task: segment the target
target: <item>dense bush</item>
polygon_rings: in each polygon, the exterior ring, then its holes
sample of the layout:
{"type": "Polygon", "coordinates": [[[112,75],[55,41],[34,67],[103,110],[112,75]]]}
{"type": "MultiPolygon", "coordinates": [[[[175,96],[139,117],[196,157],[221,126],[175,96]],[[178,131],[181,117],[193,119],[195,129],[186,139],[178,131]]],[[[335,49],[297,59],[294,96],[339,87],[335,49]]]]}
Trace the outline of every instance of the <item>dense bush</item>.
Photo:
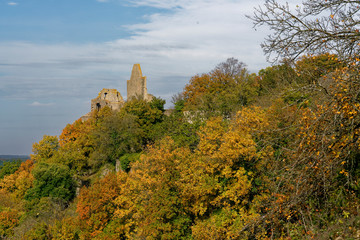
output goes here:
{"type": "Polygon", "coordinates": [[[38,199],[44,197],[48,197],[59,198],[68,201],[72,200],[75,196],[75,184],[70,173],[69,168],[63,165],[51,163],[38,163],[33,170],[32,173],[35,179],[34,182],[34,186],[26,192],[25,199],[29,200],[38,199]]]}

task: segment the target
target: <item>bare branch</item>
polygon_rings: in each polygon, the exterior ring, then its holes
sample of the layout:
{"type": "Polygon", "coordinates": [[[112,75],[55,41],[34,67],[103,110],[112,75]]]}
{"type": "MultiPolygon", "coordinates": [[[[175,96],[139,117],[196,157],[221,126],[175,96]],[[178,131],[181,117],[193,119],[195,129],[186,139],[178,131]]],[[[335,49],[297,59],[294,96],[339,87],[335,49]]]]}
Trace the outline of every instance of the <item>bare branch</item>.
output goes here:
{"type": "Polygon", "coordinates": [[[336,54],[343,60],[351,59],[357,56],[360,50],[360,35],[359,31],[360,23],[360,1],[348,0],[307,0],[303,2],[302,6],[298,6],[294,9],[290,9],[288,4],[281,4],[276,0],[266,0],[263,6],[255,7],[253,16],[246,16],[254,21],[254,28],[262,26],[268,26],[273,33],[269,35],[261,45],[267,57],[268,61],[275,62],[285,57],[293,60],[304,53],[319,54],[327,52],[336,54]]]}

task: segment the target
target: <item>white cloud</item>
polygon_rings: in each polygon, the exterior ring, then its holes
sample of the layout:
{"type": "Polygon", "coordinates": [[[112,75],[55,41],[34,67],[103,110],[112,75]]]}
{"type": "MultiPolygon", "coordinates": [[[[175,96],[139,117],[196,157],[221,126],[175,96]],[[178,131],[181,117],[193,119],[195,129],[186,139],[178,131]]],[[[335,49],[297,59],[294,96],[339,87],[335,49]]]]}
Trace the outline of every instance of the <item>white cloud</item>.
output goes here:
{"type": "Polygon", "coordinates": [[[130,38],[113,40],[105,43],[91,44],[58,44],[48,45],[18,42],[7,42],[0,43],[0,72],[4,72],[6,76],[0,76],[0,90],[17,89],[12,96],[25,98],[44,97],[67,97],[94,98],[102,88],[117,88],[126,99],[126,81],[130,76],[132,64],[140,62],[144,74],[148,76],[148,89],[150,93],[169,99],[171,94],[181,91],[190,78],[196,74],[210,71],[215,65],[229,57],[234,57],[246,63],[251,71],[256,71],[266,66],[265,58],[260,47],[260,43],[267,34],[263,31],[254,31],[250,20],[246,18],[244,14],[251,14],[252,8],[262,1],[258,0],[250,1],[218,0],[174,0],[170,1],[156,0],[136,0],[132,4],[165,8],[173,10],[147,16],[147,23],[126,26],[133,34],[130,38]]]}
{"type": "Polygon", "coordinates": [[[14,2],[8,2],[8,5],[13,6],[15,6],[19,4],[15,2],[14,2]]]}
{"type": "Polygon", "coordinates": [[[181,7],[185,5],[192,4],[190,3],[195,1],[187,0],[165,0],[167,1],[161,0],[127,0],[135,6],[147,6],[159,8],[172,9],[172,8],[181,7]]]}
{"type": "MultiPolygon", "coordinates": [[[[130,6],[144,6],[161,8],[157,14],[143,16],[146,23],[125,26],[133,35],[127,38],[117,39],[102,43],[90,44],[74,44],[70,43],[50,44],[22,42],[0,42],[0,102],[5,102],[0,119],[1,129],[24,129],[11,150],[17,154],[22,146],[31,146],[32,142],[40,140],[43,134],[58,134],[66,123],[73,121],[90,110],[90,100],[96,97],[102,88],[117,88],[126,99],[126,80],[130,77],[132,65],[140,62],[144,74],[148,77],[147,85],[149,93],[165,98],[169,103],[173,94],[182,90],[192,75],[210,71],[215,65],[229,57],[235,57],[247,64],[250,70],[255,71],[267,66],[260,45],[267,33],[264,29],[253,31],[251,22],[243,15],[252,13],[254,6],[263,4],[264,0],[122,0],[115,0],[121,4],[132,2],[130,6]],[[31,140],[18,144],[27,137],[31,140]],[[11,122],[13,128],[8,128],[11,122]]],[[[0,128],[0,135],[7,139],[14,136],[13,130],[3,133],[0,128]]],[[[4,150],[5,143],[0,142],[0,151],[4,150]]],[[[28,154],[31,150],[27,148],[23,152],[28,154]]],[[[15,1],[8,4],[15,6],[15,1]]],[[[107,0],[96,0],[101,3],[107,0]]]]}
{"type": "Polygon", "coordinates": [[[53,103],[41,103],[37,101],[32,102],[34,103],[29,104],[29,106],[36,107],[45,107],[52,106],[55,104],[53,103]]]}

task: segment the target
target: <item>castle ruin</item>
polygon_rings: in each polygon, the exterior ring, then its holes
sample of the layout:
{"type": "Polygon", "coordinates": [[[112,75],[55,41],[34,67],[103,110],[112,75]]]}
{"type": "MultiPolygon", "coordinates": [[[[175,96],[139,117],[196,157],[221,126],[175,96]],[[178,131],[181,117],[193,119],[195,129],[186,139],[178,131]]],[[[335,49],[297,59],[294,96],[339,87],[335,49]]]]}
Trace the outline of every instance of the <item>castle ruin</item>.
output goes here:
{"type": "MultiPolygon", "coordinates": [[[[151,101],[154,95],[148,94],[147,90],[146,81],[146,76],[142,76],[142,72],[141,69],[140,64],[134,64],[132,70],[130,80],[127,80],[127,101],[128,101],[134,98],[141,99],[147,101],[151,101]]],[[[91,112],[81,117],[84,120],[88,119],[93,111],[97,111],[106,106],[111,107],[109,108],[115,111],[120,110],[123,106],[125,102],[122,97],[120,93],[115,89],[107,89],[103,88],[98,95],[98,97],[91,100],[91,112]]]]}

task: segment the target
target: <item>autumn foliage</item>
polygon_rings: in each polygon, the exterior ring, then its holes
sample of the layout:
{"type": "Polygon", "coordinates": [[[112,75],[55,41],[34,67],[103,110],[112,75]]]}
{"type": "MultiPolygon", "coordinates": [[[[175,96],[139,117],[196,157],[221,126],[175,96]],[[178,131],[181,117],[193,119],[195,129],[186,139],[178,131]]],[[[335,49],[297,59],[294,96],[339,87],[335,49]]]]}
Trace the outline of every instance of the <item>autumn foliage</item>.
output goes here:
{"type": "Polygon", "coordinates": [[[0,172],[0,238],[29,239],[240,239],[357,239],[360,231],[359,201],[360,193],[360,60],[342,61],[335,54],[324,53],[317,55],[306,55],[292,62],[285,58],[280,64],[260,70],[258,74],[249,74],[244,64],[232,58],[206,73],[192,77],[182,93],[174,97],[175,109],[169,115],[164,114],[164,100],[155,97],[151,102],[135,99],[127,102],[121,110],[116,112],[106,107],[92,113],[91,118],[85,121],[80,119],[66,126],[60,136],[44,136],[42,140],[34,144],[31,159],[21,163],[7,164],[0,172]]]}
{"type": "Polygon", "coordinates": [[[117,177],[113,174],[109,174],[102,179],[95,183],[89,188],[84,187],[81,192],[78,199],[77,207],[77,211],[79,215],[79,218],[82,222],[84,226],[90,230],[89,236],[94,237],[100,232],[101,232],[106,225],[112,217],[116,208],[113,200],[119,195],[120,191],[120,187],[117,182],[117,177]]]}

